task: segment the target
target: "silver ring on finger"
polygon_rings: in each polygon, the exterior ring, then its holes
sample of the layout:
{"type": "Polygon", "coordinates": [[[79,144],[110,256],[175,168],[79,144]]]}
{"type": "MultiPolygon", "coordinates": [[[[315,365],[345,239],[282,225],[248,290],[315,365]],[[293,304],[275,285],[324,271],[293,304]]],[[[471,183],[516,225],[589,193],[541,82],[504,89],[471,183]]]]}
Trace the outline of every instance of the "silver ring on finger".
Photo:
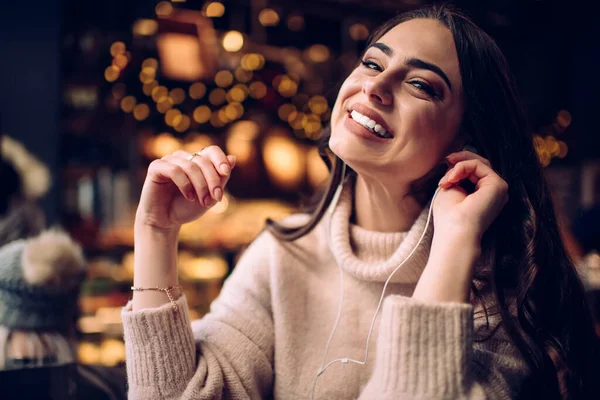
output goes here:
{"type": "Polygon", "coordinates": [[[201,152],[203,149],[201,150],[193,153],[189,156],[187,158],[188,161],[192,161],[196,156],[201,156],[201,152]]]}

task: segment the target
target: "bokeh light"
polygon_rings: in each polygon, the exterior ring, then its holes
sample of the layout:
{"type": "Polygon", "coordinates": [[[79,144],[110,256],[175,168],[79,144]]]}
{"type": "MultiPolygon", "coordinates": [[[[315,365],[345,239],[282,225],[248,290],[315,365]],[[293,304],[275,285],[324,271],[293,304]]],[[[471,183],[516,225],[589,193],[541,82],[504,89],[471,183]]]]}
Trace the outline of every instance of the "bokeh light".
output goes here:
{"type": "Polygon", "coordinates": [[[270,8],[264,8],[259,14],[258,18],[260,23],[265,27],[274,26],[278,24],[280,19],[278,13],[274,10],[270,8]]]}
{"type": "Polygon", "coordinates": [[[226,51],[231,52],[237,52],[243,47],[244,43],[244,38],[242,34],[238,31],[228,31],[224,36],[222,42],[223,47],[226,51]]]}
{"type": "Polygon", "coordinates": [[[218,2],[210,2],[206,7],[205,13],[207,17],[212,18],[217,18],[223,16],[224,12],[225,12],[225,8],[223,4],[218,2]]]}

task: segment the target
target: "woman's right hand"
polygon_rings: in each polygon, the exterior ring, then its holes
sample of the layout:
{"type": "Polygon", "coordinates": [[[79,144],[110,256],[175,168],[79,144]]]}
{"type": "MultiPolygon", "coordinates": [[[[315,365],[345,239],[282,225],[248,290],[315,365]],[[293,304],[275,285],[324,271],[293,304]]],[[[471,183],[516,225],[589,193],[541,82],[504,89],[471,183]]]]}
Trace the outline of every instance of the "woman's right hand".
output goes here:
{"type": "Polygon", "coordinates": [[[191,154],[180,150],[171,155],[155,160],[151,163],[144,183],[136,216],[136,224],[164,230],[178,230],[182,224],[195,220],[222,199],[225,186],[235,165],[235,156],[227,155],[217,146],[211,146],[204,149],[190,160],[191,154]]]}

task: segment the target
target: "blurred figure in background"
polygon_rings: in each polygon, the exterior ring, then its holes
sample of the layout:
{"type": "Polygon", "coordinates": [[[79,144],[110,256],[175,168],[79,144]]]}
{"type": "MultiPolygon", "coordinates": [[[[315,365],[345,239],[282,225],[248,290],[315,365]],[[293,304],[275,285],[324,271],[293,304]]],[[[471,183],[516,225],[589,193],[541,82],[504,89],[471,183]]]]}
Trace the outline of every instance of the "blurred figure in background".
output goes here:
{"type": "Polygon", "coordinates": [[[79,312],[77,302],[81,285],[86,275],[85,262],[82,250],[67,234],[58,230],[44,230],[44,215],[35,202],[48,190],[50,182],[48,169],[17,142],[5,136],[2,140],[2,158],[0,166],[0,214],[0,393],[19,398],[54,399],[125,399],[125,372],[120,369],[81,365],[77,365],[76,340],[76,323],[79,312]]]}

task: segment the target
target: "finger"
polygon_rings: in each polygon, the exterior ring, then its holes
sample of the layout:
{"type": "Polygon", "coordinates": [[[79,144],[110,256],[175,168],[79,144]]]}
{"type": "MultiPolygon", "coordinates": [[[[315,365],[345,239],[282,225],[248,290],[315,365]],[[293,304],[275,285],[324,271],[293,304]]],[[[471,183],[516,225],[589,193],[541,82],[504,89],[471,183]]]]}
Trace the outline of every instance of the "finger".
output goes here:
{"type": "Polygon", "coordinates": [[[490,175],[498,175],[486,164],[477,159],[472,159],[470,160],[458,162],[454,167],[447,172],[440,182],[440,186],[447,187],[457,183],[464,179],[468,179],[475,184],[481,179],[490,175]]]}
{"type": "Polygon", "coordinates": [[[175,155],[171,156],[167,156],[163,157],[163,160],[169,163],[180,167],[186,175],[193,186],[195,194],[203,206],[207,207],[211,205],[211,195],[208,183],[207,182],[200,167],[195,163],[184,158],[175,155]],[[207,196],[209,201],[206,200],[207,196]]]}
{"type": "Polygon", "coordinates": [[[468,151],[464,150],[459,152],[452,153],[446,157],[446,160],[452,164],[455,164],[461,161],[472,159],[476,159],[482,162],[491,168],[491,164],[489,160],[475,153],[468,151]]]}
{"type": "Polygon", "coordinates": [[[208,158],[212,163],[217,171],[224,176],[228,176],[231,172],[232,166],[229,162],[227,157],[221,148],[217,146],[209,146],[201,151],[202,157],[208,158]]]}
{"type": "Polygon", "coordinates": [[[215,166],[211,160],[203,154],[193,158],[192,162],[196,164],[200,169],[208,186],[209,192],[213,199],[217,201],[221,201],[223,194],[223,187],[222,178],[219,173],[215,168],[215,166]]]}
{"type": "Polygon", "coordinates": [[[233,168],[234,168],[236,164],[236,156],[232,155],[228,155],[227,158],[228,161],[232,169],[233,168]]]}
{"type": "Polygon", "coordinates": [[[194,186],[189,179],[186,173],[178,166],[161,159],[152,161],[148,169],[147,179],[150,179],[158,183],[165,183],[170,181],[174,183],[184,197],[188,200],[195,201],[196,197],[194,186]]]}

